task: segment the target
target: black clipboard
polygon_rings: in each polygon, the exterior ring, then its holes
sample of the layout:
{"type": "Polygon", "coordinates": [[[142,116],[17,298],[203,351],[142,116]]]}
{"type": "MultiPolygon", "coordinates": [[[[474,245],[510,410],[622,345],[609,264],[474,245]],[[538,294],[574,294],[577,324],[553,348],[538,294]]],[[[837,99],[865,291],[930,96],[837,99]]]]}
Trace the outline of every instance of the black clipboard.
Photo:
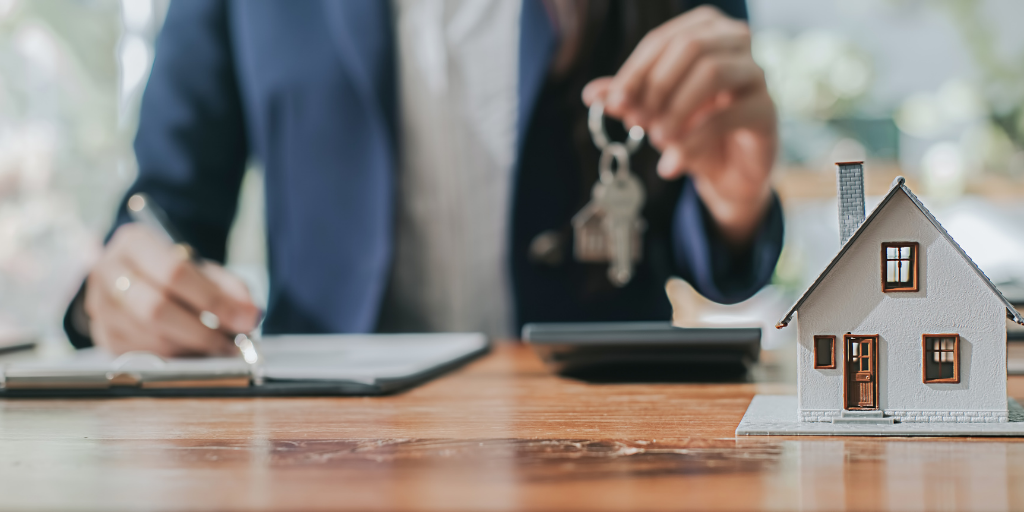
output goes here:
{"type": "MultiPolygon", "coordinates": [[[[423,383],[454,369],[488,352],[491,345],[484,335],[476,333],[435,333],[430,334],[346,335],[326,335],[269,337],[260,343],[267,361],[263,367],[246,365],[240,358],[220,362],[209,360],[172,360],[164,364],[118,364],[116,359],[109,361],[87,353],[78,355],[78,360],[60,361],[49,365],[45,362],[0,364],[0,398],[189,397],[376,396],[396,393],[423,383]],[[331,377],[330,362],[332,358],[350,358],[368,367],[355,378],[331,377]],[[402,350],[409,356],[410,349],[429,353],[432,346],[442,351],[418,363],[406,356],[404,364],[389,365],[387,358],[390,349],[398,362],[402,364],[402,350]],[[315,343],[288,351],[289,340],[309,340],[316,337],[315,343]],[[371,357],[357,358],[367,355],[366,342],[381,344],[371,357]],[[302,361],[310,363],[309,378],[303,378],[302,361]],[[373,375],[373,360],[378,360],[379,375],[373,375]]],[[[152,354],[142,355],[151,362],[161,360],[152,354]]]]}

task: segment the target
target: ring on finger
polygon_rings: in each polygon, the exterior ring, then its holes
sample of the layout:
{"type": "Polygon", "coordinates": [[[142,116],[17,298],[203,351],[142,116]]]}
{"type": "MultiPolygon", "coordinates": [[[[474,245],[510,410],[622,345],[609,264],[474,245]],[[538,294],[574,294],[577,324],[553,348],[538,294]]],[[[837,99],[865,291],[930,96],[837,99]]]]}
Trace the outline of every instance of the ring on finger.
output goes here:
{"type": "Polygon", "coordinates": [[[131,281],[126,275],[122,275],[117,278],[114,283],[115,288],[121,292],[125,292],[129,289],[131,285],[131,281]]]}
{"type": "Polygon", "coordinates": [[[212,330],[217,330],[220,326],[220,322],[219,318],[215,313],[205,310],[200,312],[199,318],[201,323],[208,328],[212,330]]]}

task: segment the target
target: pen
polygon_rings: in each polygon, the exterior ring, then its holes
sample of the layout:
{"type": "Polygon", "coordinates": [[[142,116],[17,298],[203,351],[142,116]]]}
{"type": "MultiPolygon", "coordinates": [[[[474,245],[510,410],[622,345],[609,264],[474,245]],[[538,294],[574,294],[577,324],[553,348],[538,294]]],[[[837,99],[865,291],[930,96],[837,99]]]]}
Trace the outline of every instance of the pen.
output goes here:
{"type": "MultiPolygon", "coordinates": [[[[183,256],[197,264],[201,264],[203,260],[196,250],[183,238],[178,230],[172,224],[164,211],[146,194],[141,192],[132,195],[127,202],[128,212],[133,221],[140,223],[165,236],[183,256]]],[[[251,365],[255,364],[260,358],[254,342],[245,333],[237,333],[233,341],[240,351],[245,361],[251,365]]],[[[199,320],[205,326],[216,331],[220,326],[220,319],[214,312],[204,310],[199,313],[199,320]]]]}

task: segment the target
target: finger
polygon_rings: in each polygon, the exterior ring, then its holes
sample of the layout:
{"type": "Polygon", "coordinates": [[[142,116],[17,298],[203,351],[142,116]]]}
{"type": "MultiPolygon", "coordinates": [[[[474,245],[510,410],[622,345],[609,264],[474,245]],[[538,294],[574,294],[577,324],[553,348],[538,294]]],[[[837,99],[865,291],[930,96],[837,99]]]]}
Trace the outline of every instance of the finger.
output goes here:
{"type": "Polygon", "coordinates": [[[199,266],[200,271],[218,286],[222,290],[241,304],[246,305],[245,309],[251,316],[242,324],[238,326],[227,326],[234,328],[234,332],[248,332],[257,326],[264,312],[254,303],[248,286],[243,280],[220,265],[211,262],[207,262],[199,266]]]}
{"type": "Polygon", "coordinates": [[[728,135],[738,130],[746,130],[757,135],[758,140],[762,141],[766,149],[774,148],[777,141],[777,129],[774,105],[767,92],[743,96],[728,107],[708,116],[704,122],[693,127],[689,136],[683,139],[685,151],[693,155],[701,147],[710,147],[715,140],[727,140],[728,135]]]}
{"type": "Polygon", "coordinates": [[[200,322],[198,315],[162,292],[145,280],[138,280],[125,291],[123,299],[124,307],[133,321],[143,326],[155,337],[159,346],[158,351],[174,355],[199,355],[222,354],[231,346],[232,340],[222,332],[208,328],[200,322]]]}
{"type": "Polygon", "coordinates": [[[692,73],[674,94],[664,114],[651,126],[652,138],[672,138],[682,135],[683,129],[693,121],[694,115],[703,107],[711,104],[711,110],[718,110],[728,107],[728,103],[732,101],[732,93],[742,92],[742,90],[763,82],[763,72],[748,56],[716,56],[703,59],[696,64],[692,73]]]}
{"type": "Polygon", "coordinates": [[[148,342],[148,336],[127,336],[125,323],[131,320],[124,308],[120,297],[115,297],[114,292],[118,294],[124,293],[117,287],[122,284],[117,280],[125,274],[118,270],[109,257],[105,256],[90,273],[87,279],[84,307],[87,314],[90,318],[90,334],[95,344],[117,354],[132,350],[147,350],[152,348],[148,342]]]}
{"type": "Polygon", "coordinates": [[[105,349],[115,355],[119,355],[132,350],[141,350],[141,348],[130,345],[128,340],[136,340],[138,338],[127,332],[122,323],[109,321],[105,318],[92,321],[91,328],[91,335],[95,346],[105,349]]]}
{"type": "Polygon", "coordinates": [[[97,290],[90,308],[102,310],[102,314],[91,314],[96,318],[102,318],[113,337],[111,347],[124,347],[128,350],[147,350],[165,356],[222,354],[230,351],[231,341],[224,333],[209,329],[200,322],[197,314],[157,289],[145,279],[141,279],[122,263],[116,260],[97,267],[91,276],[90,290],[97,290]],[[120,278],[127,279],[127,289],[112,285],[120,278]],[[131,334],[131,338],[126,340],[121,338],[126,332],[131,334]]]}
{"type": "Polygon", "coordinates": [[[670,145],[665,148],[661,155],[657,164],[657,172],[659,176],[666,180],[674,180],[680,178],[685,172],[685,164],[686,166],[684,151],[681,145],[670,145]]]}
{"type": "Polygon", "coordinates": [[[108,315],[100,320],[98,328],[106,332],[107,339],[105,343],[97,343],[113,353],[118,355],[131,351],[144,351],[153,353],[162,357],[172,357],[178,354],[173,345],[161,343],[159,337],[151,330],[135,321],[122,307],[111,302],[111,311],[116,311],[112,308],[119,308],[115,314],[108,315]]]}
{"type": "Polygon", "coordinates": [[[252,298],[248,286],[243,280],[222,266],[215,263],[206,261],[198,267],[200,272],[208,278],[224,292],[239,302],[252,303],[252,298]]]}
{"type": "Polygon", "coordinates": [[[611,115],[622,116],[628,105],[636,101],[641,92],[646,75],[662,53],[667,43],[677,33],[691,33],[723,16],[720,11],[712,7],[698,7],[669,21],[648,33],[639,43],[616,74],[615,78],[608,92],[606,107],[611,115]]]}
{"type": "Polygon", "coordinates": [[[704,124],[708,119],[718,112],[728,108],[734,100],[732,92],[719,92],[714,98],[698,106],[697,108],[675,133],[668,133],[663,126],[664,120],[656,121],[649,134],[650,143],[656,148],[662,148],[666,146],[676,144],[680,139],[685,139],[688,134],[704,124]]]}
{"type": "Polygon", "coordinates": [[[124,262],[142,278],[146,279],[167,295],[172,296],[197,312],[209,311],[217,315],[223,325],[239,332],[245,332],[253,328],[256,308],[250,301],[241,301],[224,292],[212,281],[200,272],[195,264],[173,248],[167,241],[140,225],[129,224],[119,228],[111,242],[111,251],[124,262]]]}
{"type": "Polygon", "coordinates": [[[601,77],[593,80],[586,84],[582,92],[582,99],[585,105],[589,107],[596,101],[600,100],[604,100],[607,93],[607,90],[612,81],[612,77],[601,77]]]}
{"type": "Polygon", "coordinates": [[[166,355],[161,349],[154,333],[138,324],[125,309],[121,289],[113,293],[109,286],[103,286],[106,280],[102,275],[94,270],[90,276],[86,306],[91,318],[90,333],[96,346],[102,347],[115,354],[120,354],[134,350],[146,350],[162,355],[166,355]]]}
{"type": "Polygon", "coordinates": [[[116,354],[122,353],[118,348],[116,339],[112,334],[108,325],[106,317],[100,316],[91,318],[90,327],[90,335],[93,341],[94,346],[106,349],[116,354]]]}
{"type": "Polygon", "coordinates": [[[695,164],[711,160],[707,155],[717,152],[727,152],[729,160],[739,163],[736,168],[756,173],[753,178],[759,179],[772,167],[776,155],[778,138],[774,105],[766,92],[743,97],[724,109],[707,116],[705,120],[688,131],[686,136],[668,143],[662,150],[657,169],[660,176],[666,179],[676,179],[687,173],[699,174],[720,171],[695,164]]]}
{"type": "Polygon", "coordinates": [[[717,181],[724,179],[739,180],[724,187],[737,192],[748,189],[746,182],[760,182],[764,180],[772,167],[777,153],[778,137],[774,107],[768,95],[763,93],[742,98],[728,108],[712,115],[702,124],[691,131],[680,143],[681,152],[684,156],[683,166],[688,166],[687,171],[697,176],[705,174],[717,181]],[[714,159],[708,156],[717,153],[728,159],[731,169],[736,172],[723,173],[718,169],[706,168],[695,163],[714,159]]]}
{"type": "MultiPolygon", "coordinates": [[[[587,84],[582,93],[584,104],[590,107],[595,101],[606,101],[607,93],[607,89],[611,82],[612,77],[602,77],[594,80],[587,84]]],[[[642,120],[638,111],[632,110],[626,110],[623,116],[612,116],[617,117],[627,126],[636,126],[641,124],[642,120]]]]}
{"type": "Polygon", "coordinates": [[[665,42],[668,38],[667,34],[661,33],[658,28],[644,37],[617,72],[607,91],[606,110],[610,115],[622,116],[629,107],[636,102],[641,90],[644,78],[651,67],[664,50],[665,42]]]}
{"type": "Polygon", "coordinates": [[[645,111],[653,113],[662,111],[675,91],[682,85],[695,66],[701,59],[713,54],[723,53],[741,54],[749,45],[749,36],[743,28],[736,27],[735,23],[722,23],[726,28],[718,28],[695,34],[684,34],[673,39],[667,46],[663,53],[652,66],[648,74],[643,79],[642,107],[645,111]]]}

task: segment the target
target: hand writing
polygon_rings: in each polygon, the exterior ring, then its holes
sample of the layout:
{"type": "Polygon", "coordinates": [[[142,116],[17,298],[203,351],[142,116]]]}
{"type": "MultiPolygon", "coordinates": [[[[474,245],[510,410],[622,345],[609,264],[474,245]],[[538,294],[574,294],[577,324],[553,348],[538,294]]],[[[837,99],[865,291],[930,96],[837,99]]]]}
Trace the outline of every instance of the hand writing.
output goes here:
{"type": "Polygon", "coordinates": [[[147,350],[162,356],[237,354],[229,333],[248,332],[258,323],[259,309],[252,302],[245,284],[222,267],[212,262],[195,263],[169,242],[140,224],[122,225],[115,233],[100,259],[88,277],[84,307],[90,319],[90,331],[95,344],[117,353],[133,350],[147,350]],[[221,326],[211,326],[211,312],[221,326]],[[201,312],[208,312],[205,323],[199,319],[201,312]]]}

